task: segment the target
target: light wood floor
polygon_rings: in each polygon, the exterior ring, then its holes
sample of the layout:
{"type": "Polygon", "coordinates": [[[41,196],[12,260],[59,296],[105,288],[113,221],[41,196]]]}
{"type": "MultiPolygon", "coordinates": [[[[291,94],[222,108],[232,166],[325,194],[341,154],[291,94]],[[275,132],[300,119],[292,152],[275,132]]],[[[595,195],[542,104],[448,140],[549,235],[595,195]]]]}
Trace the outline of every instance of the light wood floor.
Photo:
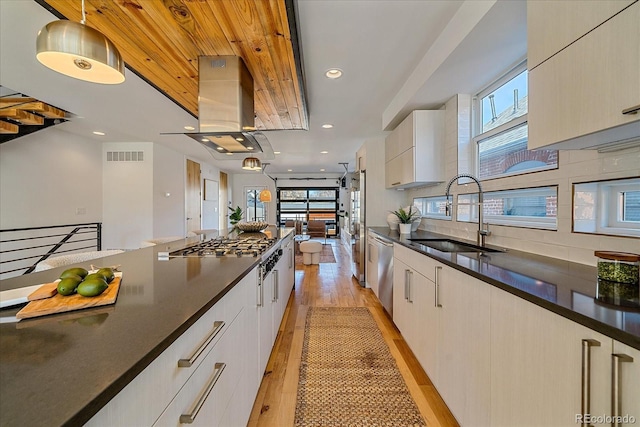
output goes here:
{"type": "Polygon", "coordinates": [[[331,239],[337,262],[310,266],[296,265],[296,285],[290,297],[280,330],[252,411],[248,426],[270,426],[279,427],[292,426],[294,422],[299,367],[302,349],[305,319],[307,308],[311,306],[364,306],[369,308],[379,327],[394,357],[410,391],[429,427],[458,425],[413,354],[371,290],[363,288],[352,278],[349,254],[344,246],[337,240],[331,239]]]}

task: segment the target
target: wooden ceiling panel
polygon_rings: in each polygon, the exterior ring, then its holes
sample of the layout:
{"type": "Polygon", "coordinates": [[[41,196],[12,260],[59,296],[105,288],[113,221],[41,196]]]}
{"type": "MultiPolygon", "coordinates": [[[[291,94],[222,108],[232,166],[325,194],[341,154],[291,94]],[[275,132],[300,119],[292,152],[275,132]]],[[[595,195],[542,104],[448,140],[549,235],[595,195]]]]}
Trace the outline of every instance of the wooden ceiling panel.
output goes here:
{"type": "MultiPolygon", "coordinates": [[[[303,83],[299,78],[303,73],[297,69],[297,64],[290,29],[287,2],[291,0],[85,0],[86,24],[101,31],[117,46],[127,65],[192,114],[198,117],[198,55],[234,55],[242,57],[254,79],[256,129],[309,129],[303,83]]],[[[43,0],[63,16],[76,22],[81,20],[80,2],[65,0],[43,0]]]]}

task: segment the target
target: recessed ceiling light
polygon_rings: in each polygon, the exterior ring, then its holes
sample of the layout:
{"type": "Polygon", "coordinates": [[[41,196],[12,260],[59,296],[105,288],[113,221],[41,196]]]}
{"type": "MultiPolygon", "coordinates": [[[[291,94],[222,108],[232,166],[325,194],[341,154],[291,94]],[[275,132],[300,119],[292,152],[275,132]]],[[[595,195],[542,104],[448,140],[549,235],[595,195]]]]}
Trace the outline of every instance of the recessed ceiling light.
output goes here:
{"type": "Polygon", "coordinates": [[[204,142],[208,142],[211,141],[207,138],[202,138],[201,141],[204,142]]]}
{"type": "Polygon", "coordinates": [[[289,172],[290,172],[294,171],[291,169],[286,170],[289,172]]]}
{"type": "Polygon", "coordinates": [[[323,172],[326,170],[323,168],[319,170],[322,172],[323,172]]]}
{"type": "Polygon", "coordinates": [[[225,153],[229,156],[232,156],[234,154],[230,152],[225,153]]]}
{"type": "Polygon", "coordinates": [[[326,123],[328,124],[324,124],[323,123],[322,128],[328,129],[333,128],[333,125],[331,124],[326,123]]]}
{"type": "Polygon", "coordinates": [[[328,154],[328,151],[322,151],[319,153],[324,154],[328,154]]]}
{"type": "Polygon", "coordinates": [[[190,131],[196,130],[195,129],[195,127],[191,126],[184,126],[184,129],[190,131]]]}
{"type": "Polygon", "coordinates": [[[218,152],[219,151],[223,151],[225,149],[222,147],[217,147],[218,152]]]}
{"type": "Polygon", "coordinates": [[[244,140],[244,138],[240,137],[236,137],[238,138],[234,138],[239,142],[245,141],[244,140]]]}
{"type": "Polygon", "coordinates": [[[334,79],[341,78],[343,71],[337,68],[334,68],[332,69],[327,70],[325,74],[327,78],[334,79]]]}
{"type": "Polygon", "coordinates": [[[249,147],[245,147],[249,150],[253,150],[255,148],[251,146],[247,146],[249,147]]]}
{"type": "Polygon", "coordinates": [[[274,154],[279,155],[277,154],[281,154],[281,152],[279,151],[274,151],[274,154]]]}
{"type": "Polygon", "coordinates": [[[98,131],[93,131],[93,134],[101,136],[104,136],[105,134],[104,132],[98,131]]]}

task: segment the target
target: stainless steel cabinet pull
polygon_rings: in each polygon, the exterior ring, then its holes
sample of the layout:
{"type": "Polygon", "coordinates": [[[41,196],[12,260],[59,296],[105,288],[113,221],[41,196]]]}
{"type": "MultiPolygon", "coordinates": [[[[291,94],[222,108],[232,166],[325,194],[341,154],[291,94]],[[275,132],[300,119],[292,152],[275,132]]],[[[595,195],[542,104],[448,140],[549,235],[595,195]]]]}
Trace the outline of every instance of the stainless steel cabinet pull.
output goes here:
{"type": "Polygon", "coordinates": [[[289,246],[289,268],[291,269],[293,266],[293,259],[294,261],[293,252],[292,250],[289,246]]]}
{"type": "Polygon", "coordinates": [[[640,110],[640,105],[638,105],[622,110],[622,114],[624,115],[631,114],[638,114],[638,113],[640,110]]]}
{"type": "MultiPolygon", "coordinates": [[[[263,304],[263,279],[259,277],[258,281],[257,292],[258,290],[257,300],[258,298],[257,306],[262,308],[263,304]]],[[[260,270],[259,274],[261,277],[262,273],[260,270]]]]}
{"type": "MultiPolygon", "coordinates": [[[[582,339],[582,368],[581,409],[581,413],[584,419],[584,414],[590,414],[590,392],[591,370],[591,347],[598,347],[602,345],[599,341],[592,339],[582,339]]],[[[582,425],[587,426],[588,424],[583,421],[582,425]]]]}
{"type": "Polygon", "coordinates": [[[226,366],[226,363],[216,363],[214,367],[215,369],[215,373],[212,377],[210,381],[205,388],[203,392],[198,399],[191,407],[188,414],[184,414],[180,415],[179,423],[184,424],[189,424],[193,423],[200,410],[204,404],[207,398],[211,392],[226,366]]]}
{"type": "Polygon", "coordinates": [[[273,270],[273,274],[274,278],[273,283],[274,289],[272,302],[277,302],[279,298],[279,289],[278,283],[279,279],[278,270],[273,270]]]}
{"type": "Polygon", "coordinates": [[[179,359],[178,363],[178,367],[191,367],[209,344],[221,330],[224,327],[225,323],[224,321],[215,321],[213,325],[214,327],[210,334],[205,339],[198,348],[192,354],[188,359],[179,359]]]}
{"type": "Polygon", "coordinates": [[[395,182],[390,185],[398,185],[402,182],[400,181],[396,182],[395,182]]]}
{"type": "Polygon", "coordinates": [[[369,246],[368,257],[368,262],[372,262],[371,256],[373,245],[371,244],[367,245],[369,246]]]}
{"type": "Polygon", "coordinates": [[[612,354],[612,370],[611,393],[611,404],[612,426],[616,427],[621,425],[619,422],[619,416],[622,415],[621,402],[622,392],[620,384],[620,376],[621,362],[633,362],[634,360],[632,357],[625,354],[612,354]]]}
{"type": "Polygon", "coordinates": [[[413,271],[408,271],[409,274],[408,275],[409,280],[408,283],[408,302],[413,303],[412,294],[412,279],[413,271]]]}
{"type": "Polygon", "coordinates": [[[408,300],[408,289],[409,281],[408,277],[410,270],[406,269],[405,268],[404,283],[404,298],[407,302],[408,300]]]}
{"type": "Polygon", "coordinates": [[[439,300],[439,273],[442,268],[441,266],[436,266],[435,269],[435,307],[440,308],[442,307],[439,300]]]}

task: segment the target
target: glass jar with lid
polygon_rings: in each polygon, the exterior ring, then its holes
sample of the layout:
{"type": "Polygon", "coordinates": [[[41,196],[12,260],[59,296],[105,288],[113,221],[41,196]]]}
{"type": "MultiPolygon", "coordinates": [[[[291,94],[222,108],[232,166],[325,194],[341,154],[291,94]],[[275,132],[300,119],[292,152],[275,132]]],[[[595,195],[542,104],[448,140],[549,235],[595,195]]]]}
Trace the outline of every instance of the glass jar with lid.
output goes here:
{"type": "Polygon", "coordinates": [[[640,254],[604,251],[595,251],[595,255],[598,259],[597,269],[598,273],[597,299],[600,301],[621,306],[640,308],[640,254]]]}

